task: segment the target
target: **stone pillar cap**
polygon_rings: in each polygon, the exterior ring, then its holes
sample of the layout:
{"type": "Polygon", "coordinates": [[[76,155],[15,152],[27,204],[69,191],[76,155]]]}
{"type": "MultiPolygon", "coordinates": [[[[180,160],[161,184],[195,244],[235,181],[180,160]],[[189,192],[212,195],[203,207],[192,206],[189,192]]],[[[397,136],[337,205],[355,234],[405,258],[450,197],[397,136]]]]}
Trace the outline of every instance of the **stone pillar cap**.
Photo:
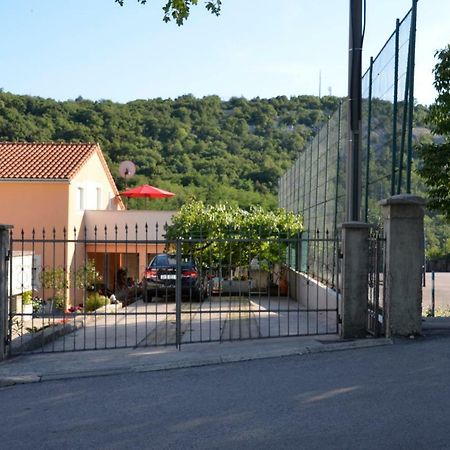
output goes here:
{"type": "Polygon", "coordinates": [[[400,195],[395,195],[383,200],[379,201],[380,206],[399,205],[405,205],[423,206],[427,203],[423,198],[409,194],[398,194],[400,195]]]}

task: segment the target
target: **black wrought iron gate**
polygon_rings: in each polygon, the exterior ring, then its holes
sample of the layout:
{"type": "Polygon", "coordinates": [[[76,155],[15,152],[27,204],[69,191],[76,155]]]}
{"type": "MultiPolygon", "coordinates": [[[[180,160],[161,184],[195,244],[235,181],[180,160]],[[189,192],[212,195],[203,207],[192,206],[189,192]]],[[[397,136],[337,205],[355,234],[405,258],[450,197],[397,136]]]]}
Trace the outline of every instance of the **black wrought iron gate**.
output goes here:
{"type": "Polygon", "coordinates": [[[339,244],[334,237],[302,234],[268,239],[242,238],[168,240],[139,238],[137,229],[133,239],[128,233],[121,236],[117,229],[110,234],[106,228],[102,237],[98,231],[91,235],[85,230],[70,237],[64,231],[59,235],[54,229],[50,234],[10,235],[8,339],[9,353],[70,351],[165,345],[181,346],[190,343],[311,335],[334,334],[338,332],[338,271],[335,257],[339,244]],[[160,272],[149,264],[159,255],[168,255],[176,260],[173,271],[160,272]]]}
{"type": "Polygon", "coordinates": [[[376,230],[371,231],[369,238],[369,262],[368,285],[368,322],[367,329],[370,334],[376,337],[381,336],[385,334],[385,284],[386,276],[385,253],[385,244],[386,240],[382,229],[376,230]]]}

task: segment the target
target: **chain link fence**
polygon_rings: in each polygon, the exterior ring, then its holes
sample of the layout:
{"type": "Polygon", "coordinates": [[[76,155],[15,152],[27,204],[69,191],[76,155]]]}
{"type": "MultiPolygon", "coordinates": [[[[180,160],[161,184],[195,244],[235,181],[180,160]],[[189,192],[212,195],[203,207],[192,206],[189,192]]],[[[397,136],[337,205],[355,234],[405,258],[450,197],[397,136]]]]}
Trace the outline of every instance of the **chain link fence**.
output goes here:
{"type": "MultiPolygon", "coordinates": [[[[371,59],[369,67],[362,79],[362,98],[361,197],[361,219],[376,224],[382,222],[378,201],[391,195],[411,191],[411,163],[414,65],[416,10],[416,0],[402,21],[397,20],[395,30],[376,57],[371,59]]],[[[306,232],[313,236],[328,233],[335,234],[339,224],[345,221],[347,146],[347,102],[343,101],[337,110],[316,131],[315,136],[300,153],[294,164],[279,180],[279,207],[303,214],[306,232]]]]}

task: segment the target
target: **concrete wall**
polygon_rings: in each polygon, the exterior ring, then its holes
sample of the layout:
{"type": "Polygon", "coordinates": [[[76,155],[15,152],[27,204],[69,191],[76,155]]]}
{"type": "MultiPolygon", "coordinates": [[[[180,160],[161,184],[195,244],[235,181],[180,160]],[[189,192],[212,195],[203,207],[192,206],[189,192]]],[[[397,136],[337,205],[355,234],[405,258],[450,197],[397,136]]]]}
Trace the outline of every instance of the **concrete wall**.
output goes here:
{"type": "Polygon", "coordinates": [[[336,306],[336,302],[340,303],[340,295],[334,290],[304,273],[289,269],[288,272],[288,276],[289,296],[293,299],[299,302],[302,306],[314,309],[334,309],[336,306]]]}
{"type": "Polygon", "coordinates": [[[126,237],[125,226],[128,225],[128,241],[136,240],[135,226],[138,226],[137,240],[153,240],[157,239],[156,232],[156,225],[158,222],[158,239],[163,239],[165,223],[171,224],[172,217],[177,211],[160,211],[138,210],[108,211],[101,211],[89,210],[85,212],[85,225],[87,229],[87,239],[94,239],[94,228],[96,225],[99,231],[97,237],[99,239],[104,239],[104,227],[106,226],[108,231],[108,235],[111,240],[115,240],[115,225],[118,229],[117,240],[125,240],[126,237]],[[146,223],[148,227],[146,232],[146,223]]]}
{"type": "MultiPolygon", "coordinates": [[[[153,256],[165,250],[164,234],[165,236],[164,224],[170,224],[175,211],[122,210],[118,211],[102,211],[90,210],[85,212],[84,224],[87,232],[86,239],[91,240],[95,239],[94,228],[98,228],[97,240],[105,240],[105,225],[107,229],[106,239],[112,242],[95,244],[91,243],[86,245],[86,250],[98,263],[99,271],[104,267],[100,261],[106,254],[117,255],[118,259],[115,262],[114,269],[111,269],[111,276],[110,280],[114,280],[114,272],[120,266],[128,266],[129,275],[138,280],[143,277],[145,269],[153,256]],[[137,262],[130,266],[124,254],[135,255],[137,262]],[[115,240],[122,241],[127,241],[127,243],[116,243],[115,240]],[[156,234],[156,224],[158,224],[158,234],[156,234]],[[114,230],[117,225],[117,236],[114,230]],[[159,243],[151,242],[159,239],[159,243]],[[125,232],[128,225],[128,234],[125,232]],[[136,233],[136,224],[138,228],[136,233]],[[135,241],[143,241],[138,243],[135,241]]],[[[129,261],[134,260],[134,255],[129,261]]]]}

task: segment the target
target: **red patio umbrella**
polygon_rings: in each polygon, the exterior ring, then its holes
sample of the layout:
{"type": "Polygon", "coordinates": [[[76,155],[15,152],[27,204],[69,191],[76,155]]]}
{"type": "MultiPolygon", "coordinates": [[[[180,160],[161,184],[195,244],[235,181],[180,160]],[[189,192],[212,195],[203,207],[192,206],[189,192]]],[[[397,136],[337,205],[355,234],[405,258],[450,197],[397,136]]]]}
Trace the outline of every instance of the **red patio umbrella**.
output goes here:
{"type": "Polygon", "coordinates": [[[175,196],[175,194],[171,192],[146,184],[144,185],[129,189],[125,191],[120,193],[120,195],[130,198],[165,198],[175,196]]]}

